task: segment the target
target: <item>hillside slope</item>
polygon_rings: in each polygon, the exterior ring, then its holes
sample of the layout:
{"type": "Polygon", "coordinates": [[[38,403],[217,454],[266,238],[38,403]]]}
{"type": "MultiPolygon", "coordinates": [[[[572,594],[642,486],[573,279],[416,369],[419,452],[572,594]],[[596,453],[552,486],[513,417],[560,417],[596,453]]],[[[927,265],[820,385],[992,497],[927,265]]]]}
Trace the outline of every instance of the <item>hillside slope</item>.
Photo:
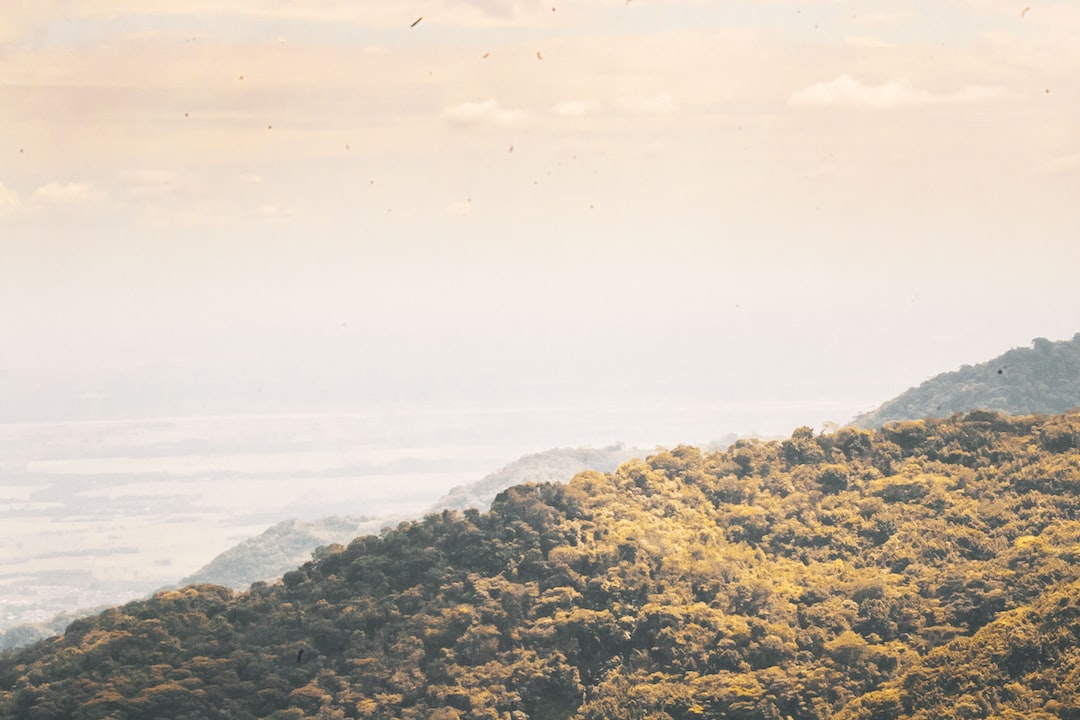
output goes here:
{"type": "Polygon", "coordinates": [[[394,525],[404,519],[395,517],[373,518],[344,516],[323,518],[312,521],[290,519],[277,523],[258,535],[248,539],[216,556],[212,561],[181,581],[180,585],[197,584],[217,584],[239,590],[248,588],[253,582],[273,579],[307,561],[316,547],[345,542],[359,535],[376,534],[383,528],[394,525]]]}
{"type": "MultiPolygon", "coordinates": [[[[220,554],[209,563],[182,580],[181,584],[218,584],[238,590],[247,589],[253,582],[273,580],[308,560],[318,547],[338,543],[346,543],[358,535],[377,534],[381,529],[411,518],[392,516],[376,518],[331,517],[310,521],[286,520],[220,554]]],[[[585,448],[557,448],[524,456],[478,481],[453,488],[430,508],[428,512],[439,512],[446,509],[486,509],[498,493],[510,486],[526,482],[564,482],[587,468],[607,473],[635,455],[644,455],[639,449],[615,445],[603,449],[585,448]]]]}
{"type": "Polygon", "coordinates": [[[448,493],[433,504],[428,512],[439,512],[449,509],[463,510],[471,508],[485,510],[500,492],[512,486],[529,482],[566,482],[579,473],[589,469],[604,473],[614,471],[618,466],[636,456],[643,457],[647,453],[639,448],[628,448],[620,443],[599,449],[587,447],[571,448],[555,448],[540,452],[526,455],[476,482],[452,488],[448,493]]]}
{"type": "Polygon", "coordinates": [[[321,552],[275,585],[257,584],[245,594],[206,584],[167,592],[71,624],[64,636],[0,656],[0,718],[239,718],[345,718],[734,719],[1079,718],[1080,656],[1080,415],[1014,417],[975,411],[948,419],[891,424],[879,431],[846,428],[821,437],[804,427],[782,442],[740,441],[727,452],[707,454],[686,446],[623,465],[614,473],[583,472],[570,483],[515,486],[499,495],[488,513],[447,511],[321,552]]]}
{"type": "Polygon", "coordinates": [[[946,417],[955,412],[965,412],[976,409],[994,410],[1016,415],[1034,413],[1060,413],[1080,406],[1080,332],[1069,341],[1052,342],[1043,338],[1033,340],[1031,348],[1016,348],[986,362],[937,375],[852,421],[851,426],[870,428],[879,427],[890,421],[946,417]]]}

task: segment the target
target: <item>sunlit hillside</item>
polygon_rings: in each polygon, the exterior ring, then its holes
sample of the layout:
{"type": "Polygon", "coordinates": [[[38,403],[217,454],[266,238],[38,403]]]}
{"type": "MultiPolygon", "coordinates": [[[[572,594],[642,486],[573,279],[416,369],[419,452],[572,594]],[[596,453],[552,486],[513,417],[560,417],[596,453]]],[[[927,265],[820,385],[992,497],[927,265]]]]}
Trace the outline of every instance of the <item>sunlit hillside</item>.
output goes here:
{"type": "Polygon", "coordinates": [[[1080,414],[1012,417],[982,410],[941,420],[892,423],[877,431],[846,428],[823,436],[803,427],[781,442],[740,441],[728,451],[707,454],[686,445],[626,464],[613,473],[583,472],[568,484],[526,484],[502,492],[488,511],[448,511],[327,549],[274,585],[258,584],[245,594],[206,584],[162,593],[72,624],[64,635],[0,657],[0,718],[362,718],[724,719],[1080,718],[1080,653],[1080,414]]]}

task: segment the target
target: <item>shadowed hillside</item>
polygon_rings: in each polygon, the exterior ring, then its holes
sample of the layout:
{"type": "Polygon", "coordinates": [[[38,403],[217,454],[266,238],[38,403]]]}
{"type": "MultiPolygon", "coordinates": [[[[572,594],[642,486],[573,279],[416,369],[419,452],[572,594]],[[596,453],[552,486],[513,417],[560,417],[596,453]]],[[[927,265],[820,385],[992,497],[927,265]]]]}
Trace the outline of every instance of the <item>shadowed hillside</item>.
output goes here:
{"type": "MultiPolygon", "coordinates": [[[[224,552],[190,576],[182,580],[181,584],[206,583],[219,584],[239,590],[245,589],[254,582],[272,580],[308,560],[317,547],[338,543],[346,543],[358,535],[378,533],[383,527],[392,526],[407,518],[393,516],[378,518],[327,517],[312,521],[286,520],[224,552]]],[[[558,448],[524,456],[476,482],[455,487],[431,507],[429,513],[447,509],[486,508],[499,492],[513,485],[528,482],[564,482],[585,469],[610,471],[636,454],[643,455],[641,450],[614,445],[603,449],[583,448],[558,448]]]]}
{"type": "Polygon", "coordinates": [[[542,720],[724,719],[1079,718],[1080,701],[1080,414],[1015,417],[980,411],[938,420],[891,423],[879,431],[845,428],[824,436],[802,427],[783,442],[739,441],[729,451],[707,454],[686,446],[627,463],[613,473],[583,472],[568,484],[527,484],[501,492],[488,511],[447,511],[327,549],[274,585],[258,583],[246,594],[207,584],[174,590],[72,623],[65,635],[0,656],[0,718],[241,718],[437,718],[538,718],[542,720]]]}
{"type": "Polygon", "coordinates": [[[346,542],[359,535],[378,533],[382,528],[396,524],[404,518],[376,518],[328,517],[312,521],[286,520],[276,524],[257,536],[248,539],[220,554],[205,566],[181,581],[181,584],[217,584],[236,589],[246,589],[255,581],[276,579],[284,572],[301,564],[311,557],[313,550],[320,546],[346,542]]]}
{"type": "Polygon", "coordinates": [[[981,409],[995,410],[1011,414],[1046,413],[1060,413],[1080,406],[1080,332],[1069,341],[1052,342],[1043,338],[1034,339],[1031,348],[1017,348],[989,361],[938,375],[886,402],[876,409],[854,419],[850,424],[859,427],[879,427],[888,421],[946,417],[953,413],[981,409]]]}
{"type": "MultiPolygon", "coordinates": [[[[293,519],[285,520],[221,553],[206,565],[180,581],[179,585],[196,584],[217,584],[243,591],[256,581],[271,581],[309,560],[316,549],[326,545],[345,543],[360,535],[373,534],[409,518],[401,516],[369,517],[334,516],[308,521],[293,519]]],[[[618,444],[603,448],[558,448],[527,455],[476,482],[455,487],[431,507],[429,513],[446,509],[487,508],[498,493],[510,486],[526,482],[564,482],[585,469],[612,471],[622,462],[636,455],[642,458],[646,453],[642,450],[618,444]]],[[[14,627],[0,633],[0,650],[25,645],[59,633],[74,619],[99,612],[101,607],[73,613],[63,613],[45,622],[14,627]]],[[[716,441],[725,448],[737,438],[733,436],[716,441]]]]}

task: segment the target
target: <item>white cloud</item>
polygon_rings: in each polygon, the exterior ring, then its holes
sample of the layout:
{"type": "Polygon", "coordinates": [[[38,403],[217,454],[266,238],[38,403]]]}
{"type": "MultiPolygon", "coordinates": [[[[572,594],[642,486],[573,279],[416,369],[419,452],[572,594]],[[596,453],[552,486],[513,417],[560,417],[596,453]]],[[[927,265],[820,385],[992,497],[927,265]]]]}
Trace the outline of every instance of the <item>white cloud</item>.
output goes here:
{"type": "Polygon", "coordinates": [[[0,14],[0,42],[4,43],[37,31],[46,24],[57,10],[50,2],[39,2],[35,3],[7,3],[2,14],[0,14]]]}
{"type": "Polygon", "coordinates": [[[640,114],[670,114],[679,111],[670,93],[664,92],[655,96],[647,97],[639,97],[623,99],[618,104],[623,110],[640,114]]]}
{"type": "Polygon", "coordinates": [[[468,216],[473,214],[473,207],[470,199],[465,201],[458,201],[448,205],[445,210],[448,215],[462,217],[468,216]]]}
{"type": "Polygon", "coordinates": [[[279,220],[291,217],[294,214],[290,208],[274,203],[266,203],[259,206],[255,213],[256,217],[268,220],[279,220]]]}
{"type": "Polygon", "coordinates": [[[18,208],[20,203],[18,193],[0,184],[0,218],[13,212],[18,208]]]}
{"type": "Polygon", "coordinates": [[[82,204],[100,198],[102,194],[88,184],[71,182],[67,183],[51,182],[37,188],[33,195],[34,200],[53,204],[64,205],[82,204]]]}
{"type": "Polygon", "coordinates": [[[184,180],[175,172],[164,170],[145,170],[128,173],[123,177],[129,184],[128,189],[131,195],[138,197],[158,197],[173,194],[185,184],[184,180]]]}
{"type": "Polygon", "coordinates": [[[838,177],[842,174],[839,168],[834,163],[825,163],[815,167],[806,173],[806,179],[825,179],[838,177]]]}
{"type": "Polygon", "coordinates": [[[491,99],[480,102],[468,102],[443,110],[442,117],[452,124],[461,125],[496,124],[504,125],[518,122],[523,119],[525,115],[523,111],[517,109],[511,110],[502,108],[497,100],[491,99]]]}
{"type": "Polygon", "coordinates": [[[1053,158],[1044,164],[1044,172],[1054,174],[1067,174],[1080,171],[1080,152],[1068,155],[1060,156],[1053,158]]]}
{"type": "Polygon", "coordinates": [[[558,115],[563,116],[579,116],[583,115],[588,111],[588,107],[587,103],[580,101],[559,102],[554,108],[554,112],[558,115]]]}
{"type": "Polygon", "coordinates": [[[531,10],[536,10],[545,4],[534,0],[460,0],[457,4],[473,8],[490,17],[505,19],[513,19],[521,16],[531,10]]]}
{"type": "Polygon", "coordinates": [[[938,94],[910,87],[905,80],[896,80],[877,85],[865,85],[845,73],[831,81],[813,84],[792,94],[789,99],[789,105],[806,107],[819,106],[858,107],[880,109],[903,107],[915,107],[987,100],[1002,96],[1004,92],[1001,88],[973,85],[969,85],[954,93],[938,94]]]}
{"type": "MultiPolygon", "coordinates": [[[[179,4],[171,0],[145,0],[138,4],[139,12],[146,16],[187,17],[201,19],[223,17],[229,22],[238,17],[258,19],[345,23],[402,28],[407,29],[410,23],[429,6],[421,3],[403,3],[398,0],[370,0],[360,3],[337,0],[312,0],[303,3],[269,2],[262,0],[235,0],[224,4],[217,0],[192,0],[179,4]]],[[[530,19],[535,23],[550,22],[550,6],[540,0],[455,0],[441,4],[439,12],[425,18],[425,24],[458,24],[498,26],[530,19]]],[[[130,0],[92,0],[75,9],[62,8],[77,17],[109,17],[132,12],[130,0]]]]}
{"type": "Polygon", "coordinates": [[[884,49],[895,48],[896,45],[871,37],[863,36],[845,36],[843,39],[845,44],[854,47],[862,49],[884,49]]]}

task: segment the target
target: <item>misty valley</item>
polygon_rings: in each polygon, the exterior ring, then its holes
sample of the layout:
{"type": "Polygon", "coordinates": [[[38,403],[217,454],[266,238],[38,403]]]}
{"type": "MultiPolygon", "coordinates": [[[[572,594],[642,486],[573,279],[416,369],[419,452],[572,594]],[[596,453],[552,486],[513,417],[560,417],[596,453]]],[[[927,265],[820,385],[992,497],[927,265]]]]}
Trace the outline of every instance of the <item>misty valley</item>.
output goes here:
{"type": "MultiPolygon", "coordinates": [[[[522,454],[514,429],[543,427],[551,412],[218,418],[3,426],[0,505],[8,534],[0,596],[7,649],[0,657],[0,717],[5,718],[536,718],[580,719],[697,718],[894,720],[943,717],[1080,718],[1080,697],[1075,696],[1080,615],[1076,602],[1080,508],[1080,415],[1039,411],[1080,405],[1080,333],[1070,341],[1037,340],[985,362],[936,376],[844,426],[800,427],[776,440],[730,434],[697,447],[577,447],[522,454]]],[[[715,408],[671,408],[700,433],[716,425],[715,408]]],[[[545,431],[554,434],[589,430],[553,422],[545,431]]]]}
{"type": "MultiPolygon", "coordinates": [[[[437,410],[343,415],[204,417],[119,421],[0,424],[0,520],[4,529],[0,546],[0,633],[18,625],[46,623],[56,616],[131,600],[189,577],[221,553],[283,521],[314,522],[335,516],[341,518],[336,529],[323,528],[336,541],[350,538],[349,529],[377,532],[383,523],[420,514],[455,487],[469,485],[522,456],[562,444],[569,438],[599,447],[649,433],[631,420],[641,412],[614,408],[583,414],[539,408],[473,412],[437,410]],[[594,427],[615,428],[616,438],[596,433],[594,427]]],[[[763,414],[800,412],[800,408],[759,407],[754,415],[736,405],[726,408],[655,407],[648,415],[705,443],[722,437],[724,428],[763,421],[763,414]]],[[[585,465],[532,468],[532,478],[565,467],[563,481],[585,465]]],[[[295,561],[305,560],[318,543],[312,540],[295,561]]],[[[53,632],[61,630],[72,615],[57,618],[53,632]]],[[[809,406],[812,412],[828,412],[827,406],[809,406]]],[[[248,580],[273,578],[282,570],[248,580]]],[[[647,442],[639,455],[656,446],[647,442]]]]}
{"type": "Polygon", "coordinates": [[[286,518],[309,519],[338,514],[389,516],[419,512],[449,488],[478,478],[503,463],[516,449],[493,446],[396,447],[385,424],[375,433],[363,418],[207,418],[175,420],[2,426],[0,444],[6,460],[0,471],[0,515],[4,529],[0,591],[0,628],[45,620],[60,611],[114,604],[179,581],[225,549],[286,518]],[[366,446],[352,437],[373,437],[384,444],[366,446]]]}

